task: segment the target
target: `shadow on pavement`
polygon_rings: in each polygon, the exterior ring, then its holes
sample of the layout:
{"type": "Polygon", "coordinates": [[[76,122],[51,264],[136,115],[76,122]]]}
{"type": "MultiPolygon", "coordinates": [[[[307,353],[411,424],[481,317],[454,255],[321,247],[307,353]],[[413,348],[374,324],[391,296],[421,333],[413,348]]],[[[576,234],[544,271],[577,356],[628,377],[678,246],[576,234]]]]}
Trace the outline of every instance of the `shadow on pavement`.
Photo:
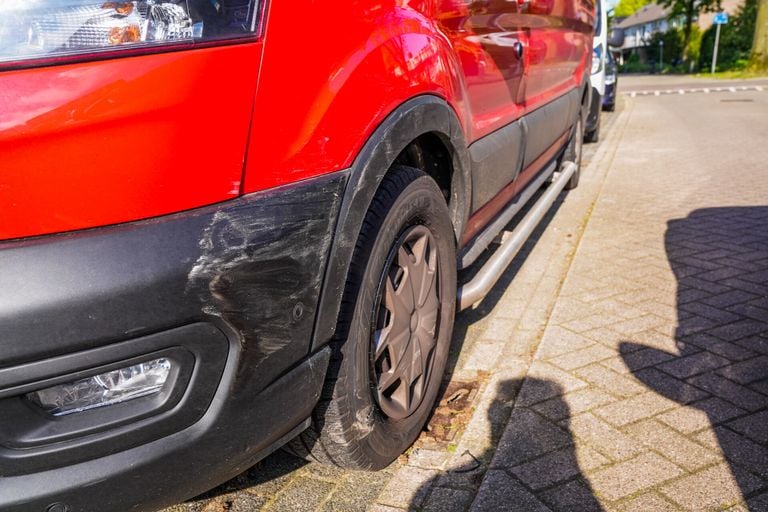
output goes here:
{"type": "Polygon", "coordinates": [[[472,507],[472,512],[504,512],[508,511],[549,512],[545,502],[555,510],[570,510],[584,512],[597,512],[603,510],[589,483],[583,476],[576,453],[574,439],[570,429],[570,407],[561,397],[566,391],[554,381],[528,377],[524,379],[510,379],[498,383],[495,398],[489,409],[488,420],[495,423],[499,411],[505,410],[515,395],[540,398],[552,397],[547,402],[547,408],[552,417],[561,418],[555,423],[528,407],[515,405],[499,441],[491,439],[490,444],[495,447],[475,457],[463,467],[452,468],[424,485],[409,509],[421,511],[465,511],[472,507]],[[455,499],[456,492],[451,487],[465,487],[475,485],[484,472],[484,477],[474,500],[459,501],[455,499]]]}
{"type": "Polygon", "coordinates": [[[665,237],[665,249],[677,281],[676,303],[678,323],[675,334],[676,353],[631,342],[622,342],[620,349],[624,361],[636,377],[652,390],[681,404],[696,408],[706,414],[733,477],[751,510],[767,510],[768,502],[748,501],[762,484],[757,476],[768,477],[768,357],[759,354],[768,354],[768,207],[700,208],[684,218],[669,221],[665,237]],[[656,367],[646,367],[647,361],[656,361],[656,367]]]}

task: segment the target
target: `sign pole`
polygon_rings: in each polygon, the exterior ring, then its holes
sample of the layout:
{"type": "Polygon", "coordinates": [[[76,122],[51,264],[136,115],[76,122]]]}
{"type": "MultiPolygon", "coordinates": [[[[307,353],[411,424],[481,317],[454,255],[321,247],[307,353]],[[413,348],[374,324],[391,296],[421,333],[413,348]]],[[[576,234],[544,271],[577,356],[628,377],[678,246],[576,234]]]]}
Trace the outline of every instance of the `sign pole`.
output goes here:
{"type": "Polygon", "coordinates": [[[711,74],[715,73],[717,58],[719,43],[721,25],[719,22],[716,26],[716,34],[715,43],[712,61],[711,68],[711,74]]]}

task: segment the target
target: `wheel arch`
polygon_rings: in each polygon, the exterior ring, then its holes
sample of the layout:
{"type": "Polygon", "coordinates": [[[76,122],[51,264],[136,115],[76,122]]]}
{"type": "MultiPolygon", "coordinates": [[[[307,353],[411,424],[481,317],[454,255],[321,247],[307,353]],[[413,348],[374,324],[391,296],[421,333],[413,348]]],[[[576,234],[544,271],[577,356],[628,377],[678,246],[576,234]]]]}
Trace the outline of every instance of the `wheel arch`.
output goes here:
{"type": "Polygon", "coordinates": [[[334,240],[331,248],[321,291],[311,349],[316,350],[329,341],[334,335],[349,268],[356,242],[366,213],[372,200],[384,177],[409,145],[424,135],[434,136],[441,142],[450,156],[451,167],[449,208],[456,238],[460,240],[469,215],[471,191],[470,169],[466,142],[462,128],[454,110],[445,100],[433,95],[422,95],[404,102],[384,120],[368,139],[351,166],[336,227],[334,240]]]}

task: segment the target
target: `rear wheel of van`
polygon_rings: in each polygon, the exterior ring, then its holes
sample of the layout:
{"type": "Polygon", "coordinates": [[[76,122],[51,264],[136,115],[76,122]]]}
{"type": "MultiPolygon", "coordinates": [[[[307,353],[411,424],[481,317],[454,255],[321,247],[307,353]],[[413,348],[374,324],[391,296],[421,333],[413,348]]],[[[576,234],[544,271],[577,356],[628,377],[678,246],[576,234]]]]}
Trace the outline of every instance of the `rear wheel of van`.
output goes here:
{"type": "Polygon", "coordinates": [[[441,383],[453,330],[456,290],[456,249],[453,229],[444,197],[434,180],[417,169],[401,166],[393,169],[384,179],[366,215],[351,264],[337,330],[341,338],[333,342],[333,354],[328,378],[310,428],[289,444],[288,450],[303,457],[348,468],[379,469],[387,466],[413,443],[427,420],[441,383]]]}
{"type": "Polygon", "coordinates": [[[584,136],[584,112],[582,110],[573,127],[569,143],[561,157],[560,164],[561,168],[565,162],[574,162],[577,166],[576,170],[565,186],[565,190],[571,190],[577,187],[579,183],[581,170],[584,136]]]}

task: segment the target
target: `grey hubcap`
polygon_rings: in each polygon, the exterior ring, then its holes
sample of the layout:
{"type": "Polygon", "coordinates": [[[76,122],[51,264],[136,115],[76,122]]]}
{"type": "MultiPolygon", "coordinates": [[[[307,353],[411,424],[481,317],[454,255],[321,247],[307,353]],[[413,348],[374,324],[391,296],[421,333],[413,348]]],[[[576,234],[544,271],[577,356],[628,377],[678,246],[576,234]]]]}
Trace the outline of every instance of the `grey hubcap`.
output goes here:
{"type": "Polygon", "coordinates": [[[420,405],[429,382],[434,351],[437,343],[437,331],[440,308],[440,285],[438,277],[438,254],[433,236],[425,226],[418,225],[409,228],[392,248],[379,294],[380,298],[374,317],[375,324],[372,347],[373,382],[378,403],[382,411],[392,419],[402,419],[412,414],[420,405]]]}

